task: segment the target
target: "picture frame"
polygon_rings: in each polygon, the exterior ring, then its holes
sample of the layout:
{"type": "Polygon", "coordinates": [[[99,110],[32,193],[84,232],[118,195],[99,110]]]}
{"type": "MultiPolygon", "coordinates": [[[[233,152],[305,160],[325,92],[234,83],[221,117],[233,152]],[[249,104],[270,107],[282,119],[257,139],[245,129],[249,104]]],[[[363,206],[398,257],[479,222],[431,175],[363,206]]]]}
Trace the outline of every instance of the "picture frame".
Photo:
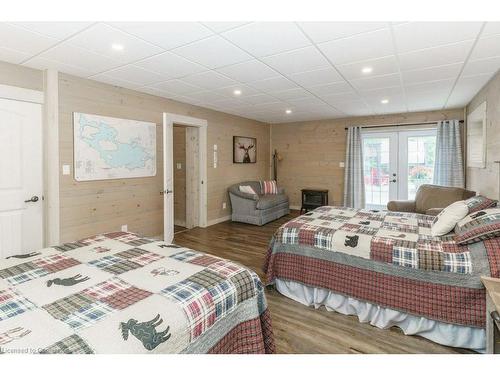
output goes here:
{"type": "Polygon", "coordinates": [[[251,137],[239,136],[233,136],[233,163],[240,164],[252,164],[258,162],[256,157],[257,153],[257,142],[256,138],[251,137]]]}

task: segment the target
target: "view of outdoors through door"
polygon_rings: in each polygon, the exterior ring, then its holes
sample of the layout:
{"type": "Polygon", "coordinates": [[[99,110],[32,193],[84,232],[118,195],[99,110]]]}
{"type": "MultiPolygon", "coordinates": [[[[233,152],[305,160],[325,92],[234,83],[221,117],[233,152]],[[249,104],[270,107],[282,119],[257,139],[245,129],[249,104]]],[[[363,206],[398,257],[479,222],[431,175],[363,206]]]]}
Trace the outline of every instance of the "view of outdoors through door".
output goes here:
{"type": "Polygon", "coordinates": [[[385,209],[388,201],[399,199],[403,200],[415,198],[415,194],[419,186],[433,181],[436,140],[435,130],[389,132],[366,132],[363,136],[363,160],[366,204],[367,208],[376,209],[385,209]]]}

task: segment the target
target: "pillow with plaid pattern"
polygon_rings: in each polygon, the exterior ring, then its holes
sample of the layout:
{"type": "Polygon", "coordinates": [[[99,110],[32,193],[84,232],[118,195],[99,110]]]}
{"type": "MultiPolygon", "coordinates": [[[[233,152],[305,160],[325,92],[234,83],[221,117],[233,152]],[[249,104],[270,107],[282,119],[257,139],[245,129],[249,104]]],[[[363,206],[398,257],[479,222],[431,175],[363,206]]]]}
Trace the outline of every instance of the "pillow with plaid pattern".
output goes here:
{"type": "Polygon", "coordinates": [[[262,194],[278,194],[278,190],[277,183],[275,180],[272,180],[268,181],[262,181],[260,182],[261,186],[261,190],[262,194]]]}
{"type": "Polygon", "coordinates": [[[471,213],[485,209],[495,207],[497,206],[497,200],[490,199],[486,197],[479,195],[478,195],[465,200],[465,202],[469,209],[469,213],[471,213]]]}
{"type": "Polygon", "coordinates": [[[469,244],[500,236],[500,208],[489,208],[468,214],[465,218],[458,222],[455,228],[455,236],[454,238],[457,244],[469,244]]]}

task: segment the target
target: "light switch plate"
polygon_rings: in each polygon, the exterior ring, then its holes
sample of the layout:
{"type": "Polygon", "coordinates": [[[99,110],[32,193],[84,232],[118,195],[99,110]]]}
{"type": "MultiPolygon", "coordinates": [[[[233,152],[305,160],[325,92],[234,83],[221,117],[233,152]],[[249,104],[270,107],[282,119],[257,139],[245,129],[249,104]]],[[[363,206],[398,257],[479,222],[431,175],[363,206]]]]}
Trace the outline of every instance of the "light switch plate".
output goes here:
{"type": "Polygon", "coordinates": [[[128,230],[128,225],[126,224],[121,226],[121,231],[123,232],[127,232],[128,230]]]}
{"type": "Polygon", "coordinates": [[[69,175],[71,174],[71,170],[70,165],[66,164],[63,164],[62,167],[62,174],[65,175],[69,175]]]}
{"type": "Polygon", "coordinates": [[[179,170],[183,169],[182,168],[182,163],[176,163],[176,168],[179,170]]]}
{"type": "Polygon", "coordinates": [[[343,162],[339,162],[339,166],[340,168],[344,168],[345,167],[345,163],[343,162]]]}

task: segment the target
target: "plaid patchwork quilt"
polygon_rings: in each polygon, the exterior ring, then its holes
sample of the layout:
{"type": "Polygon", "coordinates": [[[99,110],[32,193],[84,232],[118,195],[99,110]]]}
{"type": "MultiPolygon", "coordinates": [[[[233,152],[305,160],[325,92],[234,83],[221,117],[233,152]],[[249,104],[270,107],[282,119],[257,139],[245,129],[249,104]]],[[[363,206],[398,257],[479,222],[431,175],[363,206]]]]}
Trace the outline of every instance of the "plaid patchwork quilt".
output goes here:
{"type": "Polygon", "coordinates": [[[480,278],[481,274],[499,277],[498,260],[500,256],[500,249],[494,239],[466,246],[459,246],[453,239],[453,234],[440,237],[432,237],[430,230],[434,217],[420,214],[363,210],[341,207],[324,206],[281,225],[272,238],[264,268],[268,283],[272,283],[275,278],[286,279],[322,288],[397,310],[439,321],[466,326],[481,327],[485,325],[485,293],[480,278]]]}
{"type": "Polygon", "coordinates": [[[0,353],[256,353],[271,353],[275,352],[271,323],[262,283],[255,273],[239,265],[214,256],[201,253],[164,242],[140,237],[132,233],[115,232],[0,260],[0,353]]]}

